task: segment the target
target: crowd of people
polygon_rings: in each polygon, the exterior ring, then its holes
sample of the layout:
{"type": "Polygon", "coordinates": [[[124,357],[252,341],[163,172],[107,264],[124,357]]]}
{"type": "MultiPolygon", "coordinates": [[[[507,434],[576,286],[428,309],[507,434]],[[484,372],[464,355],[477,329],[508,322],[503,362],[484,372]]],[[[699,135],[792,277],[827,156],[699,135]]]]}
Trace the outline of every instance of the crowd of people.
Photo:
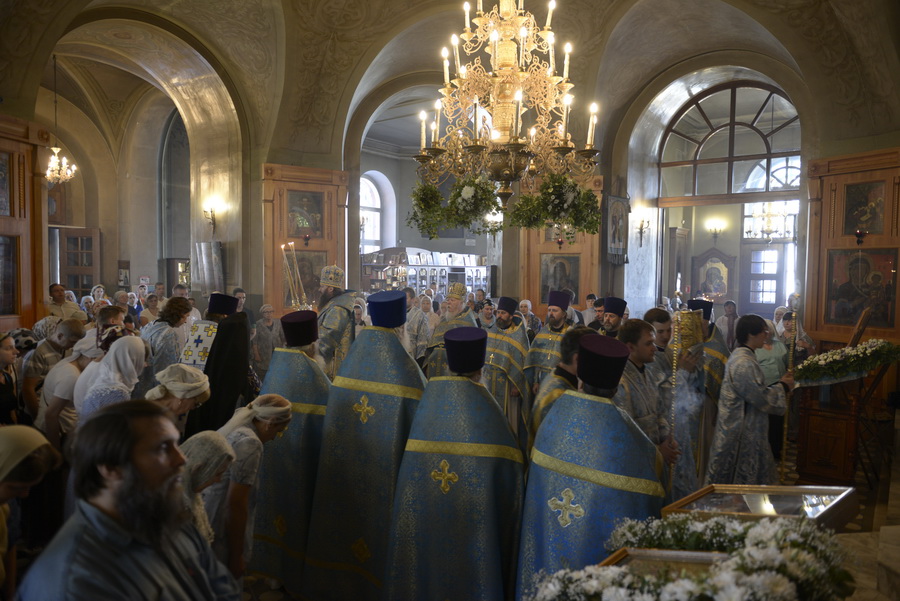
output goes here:
{"type": "MultiPolygon", "coordinates": [[[[29,329],[0,334],[0,493],[3,598],[51,600],[117,598],[238,599],[243,576],[252,573],[307,599],[344,599],[516,598],[533,590],[535,574],[596,562],[617,520],[657,515],[663,505],[709,484],[772,484],[794,380],[789,368],[816,350],[790,310],[780,306],[771,320],[737,313],[737,304],[727,300],[723,317],[713,319],[713,302],[698,297],[677,313],[664,304],[632,320],[626,298],[586,296],[582,311],[569,291],[549,290],[546,315],[535,315],[530,299],[494,298],[456,282],[442,295],[434,285],[366,295],[346,289],[343,271],[332,264],[321,271],[317,311],[295,311],[277,319],[273,305],[263,304],[255,321],[243,289],[211,294],[202,317],[182,284],[165,299],[163,286],[107,297],[101,286],[77,303],[60,284],[51,285],[48,315],[29,329]],[[30,561],[17,594],[16,557],[30,561]]],[[[796,436],[797,420],[791,416],[789,436],[796,436]]]]}

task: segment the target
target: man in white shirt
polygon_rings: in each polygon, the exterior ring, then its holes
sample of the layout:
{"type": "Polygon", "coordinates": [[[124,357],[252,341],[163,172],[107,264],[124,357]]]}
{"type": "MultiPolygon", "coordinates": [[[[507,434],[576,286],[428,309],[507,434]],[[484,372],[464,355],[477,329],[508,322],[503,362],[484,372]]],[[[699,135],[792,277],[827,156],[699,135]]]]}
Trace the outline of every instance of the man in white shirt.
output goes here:
{"type": "MultiPolygon", "coordinates": [[[[196,321],[203,319],[198,309],[192,306],[191,311],[184,323],[180,326],[175,328],[178,339],[179,348],[183,348],[189,337],[192,325],[196,321]]],[[[189,296],[189,291],[186,285],[178,283],[174,286],[172,292],[172,297],[182,297],[187,299],[189,296]]]]}
{"type": "Polygon", "coordinates": [[[81,311],[81,308],[75,303],[65,299],[65,288],[62,284],[54,283],[49,286],[50,301],[47,304],[48,314],[65,319],[73,317],[76,311],[81,311]]]}

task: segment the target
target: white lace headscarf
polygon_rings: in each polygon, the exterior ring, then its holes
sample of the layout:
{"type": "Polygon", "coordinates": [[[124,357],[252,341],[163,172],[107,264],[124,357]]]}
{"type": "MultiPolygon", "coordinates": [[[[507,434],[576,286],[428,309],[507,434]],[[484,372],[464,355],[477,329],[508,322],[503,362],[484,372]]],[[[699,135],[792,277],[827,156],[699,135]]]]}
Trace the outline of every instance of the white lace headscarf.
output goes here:
{"type": "Polygon", "coordinates": [[[186,458],[183,479],[183,488],[187,505],[191,512],[195,526],[211,543],[214,538],[214,531],[210,524],[200,493],[203,485],[207,484],[219,473],[234,461],[235,453],[223,435],[215,431],[200,431],[186,440],[180,447],[186,458]]]}
{"type": "Polygon", "coordinates": [[[226,437],[237,428],[251,424],[254,419],[272,423],[279,423],[291,420],[291,403],[281,395],[273,394],[266,394],[258,397],[247,405],[236,410],[232,418],[217,431],[226,437]]]}
{"type": "Polygon", "coordinates": [[[148,400],[158,400],[164,398],[170,393],[179,399],[189,399],[204,396],[208,398],[210,387],[209,380],[206,374],[194,367],[179,363],[175,363],[155,374],[159,385],[148,391],[144,397],[148,400]]]}
{"type": "Polygon", "coordinates": [[[130,394],[137,383],[144,366],[148,354],[146,342],[137,336],[126,336],[115,341],[101,362],[94,382],[88,390],[88,395],[93,389],[105,388],[115,388],[123,390],[130,394]]]}

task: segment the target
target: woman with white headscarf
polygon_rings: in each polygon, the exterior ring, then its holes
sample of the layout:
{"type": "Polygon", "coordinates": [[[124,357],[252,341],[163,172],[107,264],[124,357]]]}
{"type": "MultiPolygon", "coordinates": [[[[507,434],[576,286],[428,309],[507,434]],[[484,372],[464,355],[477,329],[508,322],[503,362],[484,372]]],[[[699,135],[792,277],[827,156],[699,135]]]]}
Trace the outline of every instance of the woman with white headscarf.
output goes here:
{"type": "Polygon", "coordinates": [[[179,417],[200,406],[210,398],[210,386],[208,378],[203,372],[192,366],[176,363],[155,374],[157,380],[160,384],[147,392],[144,399],[159,402],[179,417]]]}
{"type": "Polygon", "coordinates": [[[197,433],[186,440],[180,447],[186,458],[183,479],[183,489],[188,509],[191,511],[193,524],[211,544],[216,536],[209,521],[200,493],[210,486],[221,481],[224,474],[235,458],[235,453],[224,436],[218,432],[209,430],[197,433]]]}
{"type": "Polygon", "coordinates": [[[355,335],[358,337],[363,328],[368,325],[371,325],[371,319],[367,314],[367,306],[365,298],[356,298],[354,301],[354,314],[353,321],[355,329],[355,335]]]}
{"type": "Polygon", "coordinates": [[[209,487],[203,494],[204,503],[215,534],[213,549],[217,556],[229,569],[236,578],[240,578],[251,555],[253,544],[253,527],[255,520],[256,494],[258,472],[263,450],[263,444],[272,440],[290,424],[292,404],[282,396],[274,394],[266,394],[258,397],[246,406],[235,411],[234,415],[219,431],[228,441],[235,453],[236,459],[220,482],[209,487]]]}
{"type": "Polygon", "coordinates": [[[79,423],[83,423],[94,411],[106,406],[131,399],[133,390],[138,381],[141,372],[149,357],[149,348],[145,341],[135,336],[126,336],[116,340],[100,363],[95,378],[84,399],[79,415],[79,423]]]}
{"type": "Polygon", "coordinates": [[[275,349],[286,346],[285,339],[280,320],[274,318],[274,307],[270,304],[265,304],[260,309],[261,317],[256,323],[255,328],[256,334],[251,341],[251,352],[252,366],[261,382],[264,381],[269,368],[270,361],[275,349]]]}

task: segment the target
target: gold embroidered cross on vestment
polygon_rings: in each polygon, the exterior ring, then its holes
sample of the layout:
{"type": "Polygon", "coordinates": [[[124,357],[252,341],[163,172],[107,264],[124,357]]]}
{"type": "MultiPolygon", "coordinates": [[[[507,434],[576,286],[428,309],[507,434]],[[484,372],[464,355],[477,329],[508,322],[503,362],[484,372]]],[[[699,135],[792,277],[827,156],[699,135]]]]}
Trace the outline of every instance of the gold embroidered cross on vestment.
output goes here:
{"type": "Polygon", "coordinates": [[[359,403],[353,405],[353,411],[359,413],[361,423],[365,424],[368,420],[375,412],[375,408],[368,406],[368,396],[364,395],[361,398],[359,403]]]}
{"type": "Polygon", "coordinates": [[[441,472],[435,469],[431,473],[431,478],[435,481],[440,481],[440,488],[445,495],[450,491],[450,483],[456,483],[459,479],[458,475],[454,472],[449,472],[449,462],[444,458],[440,463],[441,472]]]}
{"type": "Polygon", "coordinates": [[[574,497],[574,492],[569,488],[565,488],[561,494],[561,499],[553,497],[548,501],[548,505],[552,511],[559,511],[558,521],[562,527],[567,527],[573,522],[573,518],[580,518],[584,516],[585,512],[581,505],[572,504],[574,497]]]}

